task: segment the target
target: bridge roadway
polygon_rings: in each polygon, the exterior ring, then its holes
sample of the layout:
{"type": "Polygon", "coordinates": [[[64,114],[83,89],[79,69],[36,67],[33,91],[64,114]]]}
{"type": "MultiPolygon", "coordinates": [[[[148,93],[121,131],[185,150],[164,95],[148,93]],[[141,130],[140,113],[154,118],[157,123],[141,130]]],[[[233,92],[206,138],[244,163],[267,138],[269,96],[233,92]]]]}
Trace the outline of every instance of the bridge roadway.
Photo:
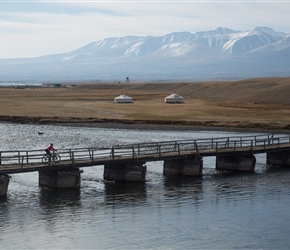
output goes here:
{"type": "Polygon", "coordinates": [[[56,152],[60,155],[61,159],[58,163],[51,162],[47,163],[43,163],[42,159],[44,155],[44,150],[27,150],[5,151],[0,151],[0,174],[9,174],[25,172],[29,172],[52,169],[65,170],[69,168],[74,168],[87,167],[99,165],[127,163],[134,162],[146,163],[152,161],[160,161],[168,159],[177,159],[197,157],[203,157],[223,155],[256,154],[271,152],[284,151],[290,150],[290,135],[260,134],[262,135],[235,137],[229,137],[189,140],[182,140],[158,142],[152,142],[135,144],[121,145],[115,145],[110,148],[89,148],[61,149],[56,152]]]}

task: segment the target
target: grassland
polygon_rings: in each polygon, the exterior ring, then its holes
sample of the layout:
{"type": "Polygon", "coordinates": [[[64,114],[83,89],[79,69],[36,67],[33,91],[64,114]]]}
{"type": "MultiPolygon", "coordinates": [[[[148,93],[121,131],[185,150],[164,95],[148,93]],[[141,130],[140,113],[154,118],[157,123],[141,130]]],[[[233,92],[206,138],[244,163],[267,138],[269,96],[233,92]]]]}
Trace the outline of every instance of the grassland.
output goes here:
{"type": "Polygon", "coordinates": [[[236,81],[190,82],[173,83],[169,82],[157,83],[118,83],[78,84],[74,87],[54,88],[17,89],[9,88],[0,88],[0,121],[39,123],[74,123],[95,125],[104,123],[127,124],[153,124],[212,127],[257,129],[290,130],[290,78],[261,78],[236,81]],[[177,93],[186,99],[184,104],[164,104],[164,98],[173,93],[177,93]],[[113,104],[114,97],[123,93],[130,96],[135,100],[133,104],[113,104]]]}

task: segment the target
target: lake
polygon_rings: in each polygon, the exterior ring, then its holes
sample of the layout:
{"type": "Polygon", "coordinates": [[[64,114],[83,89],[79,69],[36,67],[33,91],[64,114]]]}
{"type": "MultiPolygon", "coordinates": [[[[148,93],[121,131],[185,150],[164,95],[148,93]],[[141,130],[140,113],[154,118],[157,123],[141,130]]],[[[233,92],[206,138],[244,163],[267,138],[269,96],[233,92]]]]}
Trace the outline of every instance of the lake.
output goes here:
{"type": "MultiPolygon", "coordinates": [[[[0,199],[0,249],[290,249],[290,168],[285,166],[277,167],[267,165],[265,154],[256,155],[257,163],[254,173],[222,173],[215,170],[215,157],[204,157],[203,177],[177,178],[169,178],[163,175],[163,162],[153,162],[147,163],[146,183],[138,183],[116,184],[103,182],[103,165],[83,168],[80,190],[52,190],[38,187],[38,173],[29,173],[11,174],[7,197],[0,199]]],[[[44,125],[33,125],[0,123],[0,150],[45,149],[49,143],[54,143],[55,148],[106,147],[118,144],[189,139],[215,138],[229,136],[254,135],[250,133],[243,133],[219,131],[171,131],[97,128],[44,125]],[[44,135],[38,135],[39,130],[44,135]]]]}

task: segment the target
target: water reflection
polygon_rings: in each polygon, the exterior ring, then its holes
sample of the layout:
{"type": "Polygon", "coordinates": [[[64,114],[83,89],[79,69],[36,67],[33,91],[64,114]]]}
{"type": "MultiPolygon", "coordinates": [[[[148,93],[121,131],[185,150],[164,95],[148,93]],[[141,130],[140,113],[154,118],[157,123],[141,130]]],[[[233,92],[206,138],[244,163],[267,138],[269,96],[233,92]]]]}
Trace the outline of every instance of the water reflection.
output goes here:
{"type": "Polygon", "coordinates": [[[1,209],[3,204],[6,205],[7,203],[7,195],[5,196],[0,196],[0,207],[1,209]]]}
{"type": "Polygon", "coordinates": [[[266,170],[268,173],[281,172],[290,172],[290,167],[288,166],[281,166],[269,165],[267,164],[266,170]]]}
{"type": "Polygon", "coordinates": [[[1,196],[0,199],[0,230],[1,232],[1,228],[5,228],[8,224],[6,223],[9,223],[9,207],[10,209],[8,202],[8,200],[6,196],[1,196]]]}
{"type": "Polygon", "coordinates": [[[105,195],[105,200],[107,205],[118,205],[123,203],[130,204],[134,204],[134,203],[138,204],[142,201],[146,200],[147,193],[146,188],[146,183],[139,182],[127,183],[123,182],[125,183],[105,183],[104,189],[105,195]]]}
{"type": "Polygon", "coordinates": [[[204,198],[204,194],[203,185],[204,185],[202,177],[192,177],[186,176],[188,177],[175,177],[177,178],[168,177],[164,179],[164,198],[166,202],[171,202],[175,204],[175,207],[179,207],[181,208],[186,203],[192,204],[197,209],[204,198]]]}
{"type": "Polygon", "coordinates": [[[41,187],[40,190],[39,195],[40,205],[47,207],[62,206],[80,206],[81,204],[80,200],[81,196],[80,194],[81,194],[79,189],[58,189],[41,187]]]}
{"type": "Polygon", "coordinates": [[[187,193],[199,195],[203,190],[203,184],[202,177],[188,177],[190,176],[184,177],[168,177],[164,179],[164,190],[166,195],[171,196],[171,195],[175,196],[184,195],[184,192],[186,189],[187,193]]]}

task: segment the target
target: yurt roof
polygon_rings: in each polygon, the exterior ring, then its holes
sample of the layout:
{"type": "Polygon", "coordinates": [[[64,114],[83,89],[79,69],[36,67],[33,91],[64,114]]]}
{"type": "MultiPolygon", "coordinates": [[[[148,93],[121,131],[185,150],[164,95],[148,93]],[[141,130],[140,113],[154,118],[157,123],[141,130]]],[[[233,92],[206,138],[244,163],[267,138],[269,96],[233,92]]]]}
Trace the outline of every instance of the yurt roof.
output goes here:
{"type": "Polygon", "coordinates": [[[124,94],[120,94],[122,95],[115,97],[115,99],[132,99],[132,97],[130,97],[124,94]]]}
{"type": "Polygon", "coordinates": [[[122,94],[119,96],[114,98],[114,103],[133,103],[133,99],[130,97],[124,94],[122,94]]]}
{"type": "Polygon", "coordinates": [[[172,94],[166,97],[166,98],[179,99],[183,99],[183,97],[179,95],[174,93],[175,94],[172,94]]]}

